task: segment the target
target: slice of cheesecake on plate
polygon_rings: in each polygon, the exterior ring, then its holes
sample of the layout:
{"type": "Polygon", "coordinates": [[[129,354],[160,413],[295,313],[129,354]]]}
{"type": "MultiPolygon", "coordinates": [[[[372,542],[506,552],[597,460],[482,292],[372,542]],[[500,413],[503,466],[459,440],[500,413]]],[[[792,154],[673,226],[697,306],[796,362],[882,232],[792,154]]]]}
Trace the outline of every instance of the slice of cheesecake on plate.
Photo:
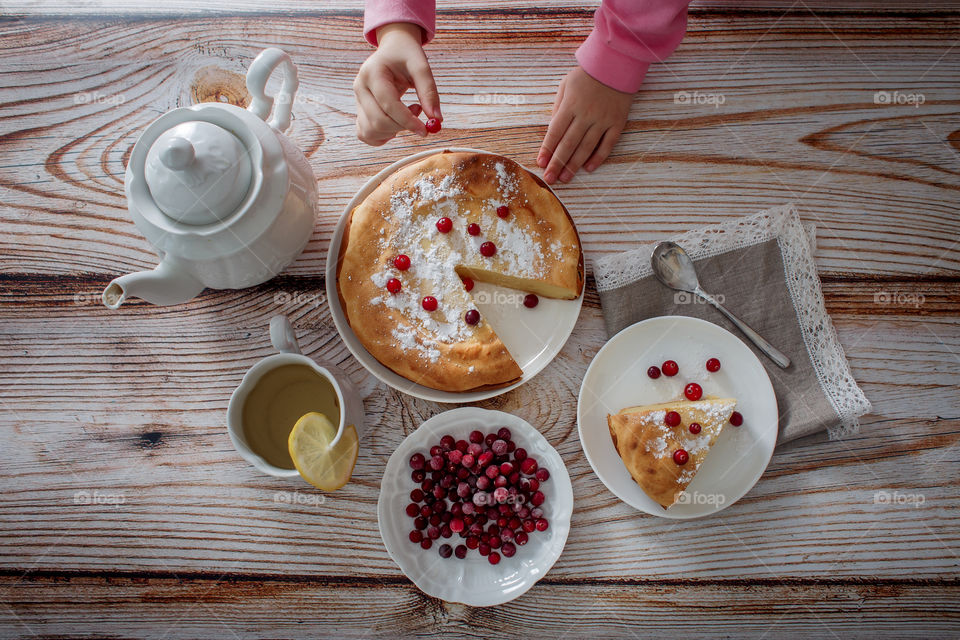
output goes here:
{"type": "Polygon", "coordinates": [[[615,447],[631,476],[649,497],[665,508],[672,506],[693,479],[734,410],[737,400],[730,398],[705,398],[698,401],[679,401],[627,408],[607,416],[609,430],[615,447]]]}

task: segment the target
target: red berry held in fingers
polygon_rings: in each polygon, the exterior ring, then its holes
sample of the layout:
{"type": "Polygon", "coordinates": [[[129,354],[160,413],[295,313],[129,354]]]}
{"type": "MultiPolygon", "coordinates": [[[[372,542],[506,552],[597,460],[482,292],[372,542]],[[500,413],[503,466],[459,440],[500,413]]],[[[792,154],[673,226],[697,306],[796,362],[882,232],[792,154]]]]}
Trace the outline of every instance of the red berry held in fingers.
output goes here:
{"type": "Polygon", "coordinates": [[[539,304],[539,299],[536,294],[530,293],[525,296],[523,300],[524,306],[528,308],[534,308],[539,304]]]}
{"type": "Polygon", "coordinates": [[[733,426],[738,427],[742,425],[743,421],[743,416],[739,412],[735,411],[731,414],[729,421],[733,426]]]}
{"type": "Polygon", "coordinates": [[[479,323],[480,317],[479,311],[475,309],[470,309],[465,313],[464,317],[464,321],[469,325],[475,325],[479,323]]]}
{"type": "Polygon", "coordinates": [[[411,265],[410,259],[407,255],[403,254],[398,254],[394,259],[394,265],[398,270],[403,271],[407,270],[411,265]]]}
{"type": "Polygon", "coordinates": [[[387,281],[386,287],[391,294],[395,294],[400,292],[402,288],[402,284],[400,280],[396,278],[392,278],[387,281]]]}
{"type": "Polygon", "coordinates": [[[431,296],[425,296],[422,300],[422,305],[423,309],[429,312],[435,311],[438,307],[438,303],[435,297],[431,296]]]}
{"type": "Polygon", "coordinates": [[[467,277],[462,277],[461,279],[463,283],[465,290],[469,293],[474,287],[474,282],[471,278],[467,277]]]}
{"type": "Polygon", "coordinates": [[[476,236],[481,233],[481,229],[479,224],[475,223],[471,223],[467,225],[467,233],[472,236],[476,236]]]}
{"type": "Polygon", "coordinates": [[[716,372],[720,370],[721,366],[720,361],[716,358],[711,358],[706,361],[706,367],[707,371],[712,372],[716,372]]]}
{"type": "Polygon", "coordinates": [[[694,422],[689,425],[688,429],[689,429],[690,433],[695,434],[699,434],[701,431],[701,425],[698,423],[694,422]]]}
{"type": "Polygon", "coordinates": [[[702,396],[703,392],[702,388],[699,384],[695,383],[690,383],[685,386],[684,393],[688,400],[695,401],[699,400],[702,396]]]}
{"type": "Polygon", "coordinates": [[[659,367],[655,366],[648,367],[647,373],[648,377],[652,379],[658,379],[661,375],[661,371],[659,367]]]}
{"type": "Polygon", "coordinates": [[[683,465],[687,463],[689,459],[689,454],[683,449],[677,449],[673,454],[674,462],[678,465],[683,465]]]}
{"type": "Polygon", "coordinates": [[[453,224],[451,219],[447,217],[442,217],[437,221],[436,226],[440,233],[448,233],[452,228],[453,224]]]}
{"type": "Polygon", "coordinates": [[[665,414],[664,421],[667,426],[674,427],[679,425],[681,421],[681,415],[675,411],[669,411],[665,414]]]}
{"type": "Polygon", "coordinates": [[[494,243],[489,241],[481,243],[479,250],[481,254],[485,257],[492,257],[496,252],[496,247],[494,243]]]}
{"type": "Polygon", "coordinates": [[[661,366],[663,374],[669,377],[675,376],[679,370],[678,364],[674,361],[670,360],[666,360],[661,366]]]}
{"type": "Polygon", "coordinates": [[[510,211],[508,207],[504,205],[497,206],[496,212],[497,216],[503,219],[508,218],[510,211]]]}
{"type": "Polygon", "coordinates": [[[442,128],[440,120],[436,118],[428,118],[425,123],[425,127],[428,133],[438,133],[442,128]]]}

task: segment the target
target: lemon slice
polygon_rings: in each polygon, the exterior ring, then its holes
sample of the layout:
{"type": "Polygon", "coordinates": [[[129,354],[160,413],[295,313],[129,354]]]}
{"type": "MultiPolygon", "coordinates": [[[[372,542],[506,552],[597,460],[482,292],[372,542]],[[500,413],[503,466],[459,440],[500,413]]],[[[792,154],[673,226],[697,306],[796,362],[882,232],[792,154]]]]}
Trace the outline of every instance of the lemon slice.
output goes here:
{"type": "Polygon", "coordinates": [[[337,429],[324,414],[313,412],[304,415],[297,421],[288,438],[288,449],[296,469],[307,482],[324,491],[333,491],[342,487],[350,480],[358,455],[358,436],[354,425],[347,425],[338,443],[334,447],[330,446],[337,433],[337,429]]]}

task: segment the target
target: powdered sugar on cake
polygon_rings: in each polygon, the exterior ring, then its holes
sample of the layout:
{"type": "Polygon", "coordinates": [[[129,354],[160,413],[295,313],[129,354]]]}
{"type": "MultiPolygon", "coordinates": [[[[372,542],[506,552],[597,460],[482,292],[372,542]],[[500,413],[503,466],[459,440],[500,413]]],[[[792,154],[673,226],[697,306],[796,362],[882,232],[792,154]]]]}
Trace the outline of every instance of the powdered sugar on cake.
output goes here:
{"type": "MultiPolygon", "coordinates": [[[[464,192],[453,174],[420,176],[411,186],[395,190],[391,195],[389,212],[384,212],[393,233],[387,234],[381,229],[378,244],[382,262],[370,281],[379,289],[384,289],[391,278],[398,278],[404,284],[400,293],[379,295],[369,301],[374,305],[382,305],[397,311],[412,324],[395,328],[392,334],[402,348],[435,363],[441,356],[440,345],[457,343],[468,338],[483,324],[472,326],[465,322],[464,313],[473,306],[456,271],[456,266],[468,264],[484,267],[479,248],[484,241],[492,241],[498,250],[492,259],[519,277],[535,278],[543,275],[545,262],[543,249],[535,236],[537,232],[517,223],[515,218],[503,219],[489,215],[479,236],[470,236],[466,231],[466,216],[461,215],[457,197],[464,192]],[[402,272],[393,267],[392,258],[401,252],[410,258],[410,268],[402,272]],[[438,309],[430,313],[421,306],[421,295],[432,295],[439,301],[438,309]],[[448,233],[439,233],[435,223],[444,216],[454,221],[454,229],[448,233]]],[[[519,189],[519,178],[500,161],[494,164],[500,198],[506,203],[519,189]]],[[[556,258],[562,256],[562,245],[554,241],[546,250],[556,258]]]]}

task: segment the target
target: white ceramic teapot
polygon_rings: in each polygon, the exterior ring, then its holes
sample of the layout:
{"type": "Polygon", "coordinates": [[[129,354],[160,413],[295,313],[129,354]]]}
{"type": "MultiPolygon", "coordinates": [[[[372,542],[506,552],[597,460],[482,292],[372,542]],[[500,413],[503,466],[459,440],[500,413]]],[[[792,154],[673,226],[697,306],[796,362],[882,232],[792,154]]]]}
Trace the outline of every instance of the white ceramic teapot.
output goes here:
{"type": "Polygon", "coordinates": [[[249,110],[223,103],[204,103],[170,111],[151,123],[134,146],[124,177],[129,211],[138,229],[155,247],[161,260],[155,269],[122,276],[112,281],[101,295],[105,306],[116,309],[131,295],[159,305],[177,304],[195,297],[205,288],[242,288],[262,283],[280,272],[302,252],[314,228],[317,197],[316,180],[304,155],[282,133],[289,126],[293,99],[299,85],[296,68],[288,54],[272,47],[260,53],[250,66],[245,80],[252,99],[249,110]],[[279,66],[283,67],[283,83],[275,98],[265,95],[267,78],[279,66]]]}

